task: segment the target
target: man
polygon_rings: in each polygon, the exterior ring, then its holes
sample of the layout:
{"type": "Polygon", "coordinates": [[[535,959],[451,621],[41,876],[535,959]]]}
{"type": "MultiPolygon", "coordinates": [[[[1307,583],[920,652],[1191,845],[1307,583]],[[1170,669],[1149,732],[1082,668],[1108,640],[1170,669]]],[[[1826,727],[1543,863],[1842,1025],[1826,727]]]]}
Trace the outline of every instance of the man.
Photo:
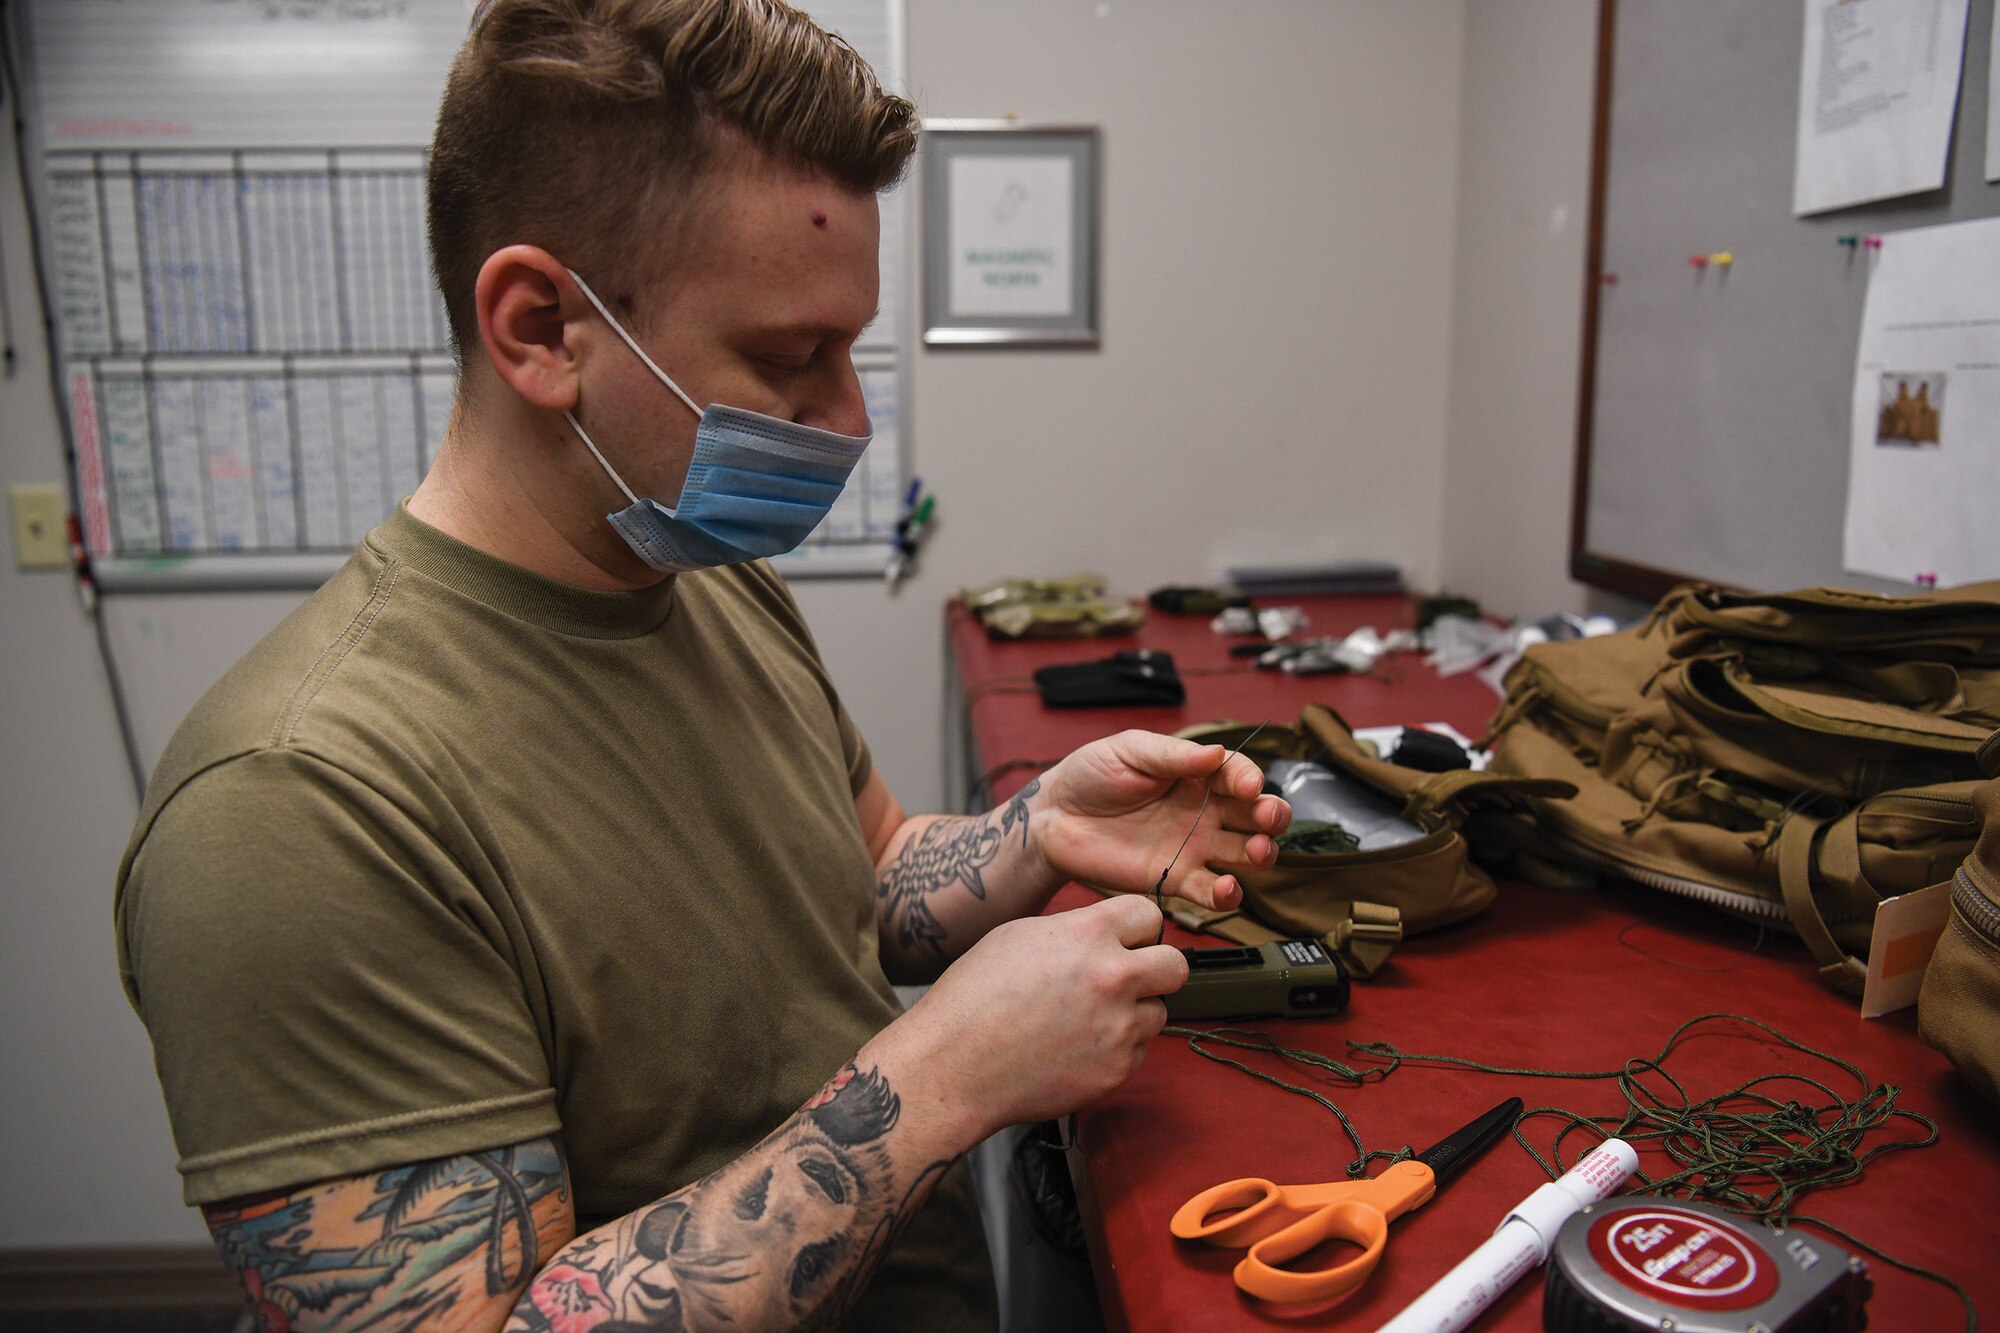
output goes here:
{"type": "Polygon", "coordinates": [[[1206,904],[1234,903],[1235,879],[1208,866],[1269,864],[1288,812],[1243,758],[1135,732],[1081,749],[984,818],[907,817],[875,771],[780,580],[753,557],[788,549],[818,520],[869,430],[849,352],[876,308],[877,192],[899,176],[914,146],[914,118],[850,50],[774,0],[495,0],[458,57],[440,113],[432,166],[432,248],[462,364],[459,397],[439,460],[408,503],[195,709],[162,759],[120,876],[120,965],[153,1038],[186,1188],[268,1327],[526,1328],[977,1327],[991,1321],[992,1291],[961,1154],[998,1127],[1063,1114],[1128,1077],[1186,971],[1144,896],[1038,917],[1066,879],[1146,890],[1194,826],[1167,890],[1206,904]],[[936,982],[900,1017],[889,980],[936,982]]]}

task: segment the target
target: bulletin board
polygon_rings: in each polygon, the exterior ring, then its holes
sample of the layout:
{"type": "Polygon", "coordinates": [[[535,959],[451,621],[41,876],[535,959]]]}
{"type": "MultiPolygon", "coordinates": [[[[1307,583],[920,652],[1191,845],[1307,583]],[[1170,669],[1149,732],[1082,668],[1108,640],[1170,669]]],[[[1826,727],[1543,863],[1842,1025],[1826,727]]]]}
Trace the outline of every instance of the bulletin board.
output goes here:
{"type": "Polygon", "coordinates": [[[1871,262],[1869,249],[1840,239],[2000,215],[2000,186],[1983,179],[1994,0],[1971,0],[1956,120],[1944,189],[1806,217],[1792,212],[1804,6],[1797,0],[1601,0],[1595,144],[1569,572],[1581,582],[1650,600],[1686,578],[1764,590],[1826,584],[1893,592],[1912,587],[1843,571],[1843,537],[1857,345],[1871,262]],[[1727,268],[1689,262],[1721,251],[1733,257],[1727,268]]]}
{"type": "MultiPolygon", "coordinates": [[[[9,7],[27,117],[24,150],[54,342],[57,394],[75,461],[77,509],[99,584],[107,590],[318,585],[422,478],[441,442],[457,385],[442,305],[431,281],[424,215],[428,144],[446,73],[473,16],[470,0],[33,0],[9,7]]],[[[900,408],[907,374],[903,204],[899,193],[883,200],[881,314],[854,352],[875,430],[875,440],[840,501],[805,546],[778,562],[787,574],[881,574],[892,543],[906,467],[900,408]]],[[[887,87],[901,84],[902,0],[807,0],[805,7],[869,58],[887,87]]]]}

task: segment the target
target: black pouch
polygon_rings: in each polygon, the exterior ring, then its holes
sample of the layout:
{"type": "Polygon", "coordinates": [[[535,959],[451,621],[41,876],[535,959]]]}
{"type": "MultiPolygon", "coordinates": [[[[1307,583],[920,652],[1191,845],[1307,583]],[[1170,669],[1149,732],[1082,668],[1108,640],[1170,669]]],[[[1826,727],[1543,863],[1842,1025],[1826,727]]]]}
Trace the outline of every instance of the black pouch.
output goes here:
{"type": "Polygon", "coordinates": [[[1153,650],[1125,650],[1101,660],[1039,668],[1032,676],[1045,707],[1176,706],[1185,702],[1185,690],[1170,654],[1153,650]]]}
{"type": "Polygon", "coordinates": [[[1405,726],[1394,751],[1385,757],[1391,762],[1409,768],[1436,773],[1469,769],[1472,761],[1463,746],[1451,738],[1422,728],[1405,726]]]}

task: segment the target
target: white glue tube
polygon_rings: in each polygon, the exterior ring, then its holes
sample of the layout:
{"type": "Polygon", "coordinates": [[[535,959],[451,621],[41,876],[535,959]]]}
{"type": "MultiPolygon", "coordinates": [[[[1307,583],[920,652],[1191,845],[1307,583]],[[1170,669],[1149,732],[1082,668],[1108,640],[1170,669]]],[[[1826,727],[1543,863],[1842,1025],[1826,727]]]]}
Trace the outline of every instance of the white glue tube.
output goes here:
{"type": "Polygon", "coordinates": [[[1615,1138],[1606,1140],[1557,1180],[1541,1186],[1507,1215],[1494,1235],[1381,1328],[1377,1333],[1452,1333],[1469,1325],[1521,1276],[1544,1262],[1562,1224],[1576,1212],[1615,1193],[1637,1169],[1637,1154],[1629,1144],[1615,1138]]]}

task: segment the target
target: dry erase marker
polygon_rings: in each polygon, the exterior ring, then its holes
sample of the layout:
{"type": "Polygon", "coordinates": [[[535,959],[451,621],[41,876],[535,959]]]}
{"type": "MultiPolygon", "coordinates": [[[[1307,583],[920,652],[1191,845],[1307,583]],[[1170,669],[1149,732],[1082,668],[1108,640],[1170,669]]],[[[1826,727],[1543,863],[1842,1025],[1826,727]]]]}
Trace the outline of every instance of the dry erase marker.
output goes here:
{"type": "Polygon", "coordinates": [[[1452,1333],[1469,1325],[1521,1276],[1544,1262],[1564,1221],[1583,1208],[1613,1195],[1636,1170],[1637,1153],[1621,1139],[1607,1139],[1556,1181],[1544,1184],[1508,1214],[1493,1236],[1380,1329],[1377,1333],[1452,1333]]]}
{"type": "Polygon", "coordinates": [[[900,581],[908,561],[915,551],[911,533],[923,484],[920,477],[911,477],[895,528],[890,555],[885,571],[885,580],[892,588],[900,581]]]}

